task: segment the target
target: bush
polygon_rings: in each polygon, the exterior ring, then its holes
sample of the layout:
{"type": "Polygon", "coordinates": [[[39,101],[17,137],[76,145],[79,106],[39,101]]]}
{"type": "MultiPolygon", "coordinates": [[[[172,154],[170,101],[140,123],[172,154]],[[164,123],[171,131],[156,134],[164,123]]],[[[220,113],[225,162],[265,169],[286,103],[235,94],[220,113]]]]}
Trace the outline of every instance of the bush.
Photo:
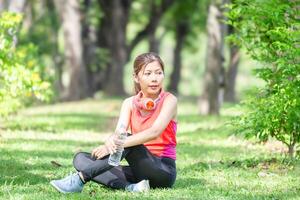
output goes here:
{"type": "Polygon", "coordinates": [[[43,72],[43,67],[39,65],[37,54],[37,47],[32,44],[28,44],[20,46],[17,45],[17,32],[22,19],[22,15],[5,12],[1,14],[0,19],[0,116],[5,116],[16,111],[23,106],[37,100],[40,101],[46,101],[50,99],[52,93],[50,81],[43,80],[42,76],[43,72]]]}
{"type": "Polygon", "coordinates": [[[234,26],[236,30],[236,34],[228,39],[246,48],[248,54],[254,59],[260,62],[264,66],[255,70],[257,76],[266,82],[264,88],[259,89],[257,93],[244,103],[250,109],[239,121],[239,130],[242,130],[249,137],[254,136],[263,141],[267,141],[269,137],[273,137],[287,145],[290,156],[294,156],[295,148],[300,142],[300,67],[300,62],[299,37],[300,39],[299,11],[297,7],[296,1],[276,0],[236,0],[234,4],[230,5],[231,10],[228,14],[229,19],[228,23],[234,26]]]}

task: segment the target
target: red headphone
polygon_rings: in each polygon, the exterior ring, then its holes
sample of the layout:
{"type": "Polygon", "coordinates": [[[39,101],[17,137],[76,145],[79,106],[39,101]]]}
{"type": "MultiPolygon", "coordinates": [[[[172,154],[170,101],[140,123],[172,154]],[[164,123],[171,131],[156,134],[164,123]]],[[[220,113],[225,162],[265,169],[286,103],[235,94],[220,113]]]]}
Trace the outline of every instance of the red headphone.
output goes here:
{"type": "Polygon", "coordinates": [[[160,96],[154,100],[153,100],[150,98],[141,97],[143,95],[141,91],[138,95],[138,96],[141,98],[136,101],[136,105],[141,109],[149,111],[153,110],[156,108],[158,101],[159,103],[160,97],[160,96]]]}
{"type": "Polygon", "coordinates": [[[143,104],[143,108],[146,110],[154,110],[156,107],[156,103],[155,99],[154,101],[150,98],[143,98],[142,102],[143,104]]]}

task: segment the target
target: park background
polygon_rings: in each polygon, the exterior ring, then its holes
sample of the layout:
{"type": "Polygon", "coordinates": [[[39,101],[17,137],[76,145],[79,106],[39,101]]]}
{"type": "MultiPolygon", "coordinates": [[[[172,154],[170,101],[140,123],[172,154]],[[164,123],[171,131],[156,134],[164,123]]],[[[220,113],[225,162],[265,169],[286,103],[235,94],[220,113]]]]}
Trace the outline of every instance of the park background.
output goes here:
{"type": "Polygon", "coordinates": [[[176,199],[300,199],[299,181],[300,103],[299,2],[295,0],[188,0],[184,1],[176,0],[53,0],[0,0],[0,150],[2,156],[0,160],[0,199],[7,199],[176,199]],[[158,53],[165,63],[165,89],[178,96],[178,115],[177,180],[173,189],[157,189],[145,194],[134,194],[122,191],[114,191],[94,183],[89,183],[81,194],[61,195],[50,186],[49,181],[66,175],[72,170],[72,157],[78,150],[90,151],[105,140],[114,130],[122,101],[126,97],[134,94],[132,77],[133,60],[137,55],[150,51],[158,53]]]}

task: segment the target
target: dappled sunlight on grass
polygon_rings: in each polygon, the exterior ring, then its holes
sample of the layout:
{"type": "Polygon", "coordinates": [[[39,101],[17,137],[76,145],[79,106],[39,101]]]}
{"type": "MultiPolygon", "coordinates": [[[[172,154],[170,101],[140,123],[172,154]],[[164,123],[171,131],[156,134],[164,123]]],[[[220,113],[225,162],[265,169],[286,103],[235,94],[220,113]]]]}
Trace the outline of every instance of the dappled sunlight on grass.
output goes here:
{"type": "Polygon", "coordinates": [[[89,100],[28,109],[2,123],[0,135],[0,149],[2,154],[0,168],[1,172],[0,179],[0,199],[59,199],[63,198],[78,199],[209,199],[285,199],[284,197],[296,198],[300,191],[298,184],[300,175],[300,168],[299,163],[291,163],[284,161],[284,157],[279,150],[274,150],[274,143],[277,149],[282,147],[273,141],[264,145],[243,139],[240,135],[234,135],[231,127],[226,124],[241,112],[237,107],[229,104],[224,105],[221,112],[224,116],[214,117],[201,116],[197,114],[197,108],[195,104],[186,100],[179,102],[178,129],[177,138],[178,142],[177,151],[177,180],[173,189],[156,189],[144,194],[134,194],[122,191],[111,190],[94,183],[87,184],[82,194],[75,194],[64,196],[56,192],[49,184],[50,180],[63,177],[73,171],[72,160],[75,153],[79,151],[90,151],[96,146],[103,143],[106,137],[114,130],[121,102],[121,99],[104,99],[103,101],[89,100]]]}
{"type": "Polygon", "coordinates": [[[72,143],[77,141],[86,142],[104,142],[107,137],[112,133],[110,132],[100,132],[102,133],[96,132],[76,130],[75,130],[73,131],[65,131],[64,133],[58,134],[43,133],[39,132],[31,131],[7,131],[2,133],[2,139],[11,139],[9,140],[16,139],[22,139],[31,141],[44,140],[45,142],[50,141],[61,141],[63,140],[68,141],[72,143]]]}
{"type": "Polygon", "coordinates": [[[24,115],[18,116],[12,120],[7,121],[5,124],[5,129],[14,130],[31,130],[47,132],[64,132],[67,130],[82,130],[99,131],[99,132],[103,131],[107,131],[113,129],[113,124],[111,123],[116,121],[116,118],[114,117],[98,114],[73,113],[64,114],[63,113],[59,114],[36,114],[28,116],[24,115]]]}
{"type": "Polygon", "coordinates": [[[26,109],[20,112],[21,115],[27,115],[48,114],[54,113],[57,114],[61,113],[64,114],[71,113],[92,114],[101,114],[105,113],[106,116],[113,116],[118,115],[120,107],[121,107],[121,99],[110,99],[92,100],[93,99],[89,100],[74,102],[59,103],[54,105],[42,106],[35,107],[26,109]]]}

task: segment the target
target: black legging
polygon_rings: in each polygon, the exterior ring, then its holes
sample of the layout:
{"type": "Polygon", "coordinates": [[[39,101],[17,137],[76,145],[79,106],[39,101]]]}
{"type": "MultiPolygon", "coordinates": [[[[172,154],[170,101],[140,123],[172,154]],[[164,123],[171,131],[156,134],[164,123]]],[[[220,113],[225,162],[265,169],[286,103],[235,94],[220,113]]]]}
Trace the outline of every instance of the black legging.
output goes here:
{"type": "Polygon", "coordinates": [[[109,187],[117,189],[125,189],[126,186],[132,183],[136,183],[144,179],[148,179],[150,184],[150,188],[163,188],[172,187],[175,181],[176,177],[176,169],[175,160],[170,158],[162,157],[158,157],[151,154],[147,148],[143,145],[139,145],[127,148],[124,148],[123,155],[129,164],[129,166],[121,166],[113,167],[108,164],[108,156],[105,157],[99,160],[92,158],[90,153],[81,152],[77,153],[74,157],[73,164],[76,170],[82,173],[83,177],[86,182],[92,180],[98,183],[103,184],[109,187]]]}

